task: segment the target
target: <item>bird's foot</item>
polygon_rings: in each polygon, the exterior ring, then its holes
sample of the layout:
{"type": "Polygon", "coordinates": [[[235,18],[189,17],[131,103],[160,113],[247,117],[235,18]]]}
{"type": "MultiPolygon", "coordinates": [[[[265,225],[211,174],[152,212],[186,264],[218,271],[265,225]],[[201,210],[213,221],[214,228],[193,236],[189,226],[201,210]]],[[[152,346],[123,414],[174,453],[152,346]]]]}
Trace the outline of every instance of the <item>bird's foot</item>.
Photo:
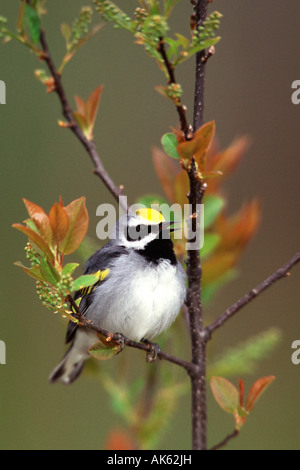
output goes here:
{"type": "Polygon", "coordinates": [[[117,354],[118,354],[124,350],[126,342],[125,338],[122,334],[118,333],[111,333],[106,340],[106,341],[110,342],[110,341],[120,346],[120,349],[117,354]]]}
{"type": "Polygon", "coordinates": [[[149,350],[147,353],[146,357],[146,361],[149,363],[155,362],[157,359],[158,355],[160,352],[161,351],[159,346],[157,343],[153,343],[148,340],[143,338],[141,341],[141,342],[145,344],[149,350]]]}

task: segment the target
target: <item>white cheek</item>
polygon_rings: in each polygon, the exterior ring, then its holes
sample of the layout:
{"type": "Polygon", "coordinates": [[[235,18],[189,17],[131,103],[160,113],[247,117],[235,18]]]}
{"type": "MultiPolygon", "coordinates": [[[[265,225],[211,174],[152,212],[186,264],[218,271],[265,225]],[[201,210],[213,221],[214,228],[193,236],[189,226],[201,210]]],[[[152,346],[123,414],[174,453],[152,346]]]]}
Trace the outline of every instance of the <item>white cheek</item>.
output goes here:
{"type": "Polygon", "coordinates": [[[150,232],[150,234],[144,237],[140,240],[132,241],[128,241],[124,236],[121,241],[123,246],[139,250],[144,248],[147,244],[154,240],[157,236],[157,234],[151,234],[150,232]]]}

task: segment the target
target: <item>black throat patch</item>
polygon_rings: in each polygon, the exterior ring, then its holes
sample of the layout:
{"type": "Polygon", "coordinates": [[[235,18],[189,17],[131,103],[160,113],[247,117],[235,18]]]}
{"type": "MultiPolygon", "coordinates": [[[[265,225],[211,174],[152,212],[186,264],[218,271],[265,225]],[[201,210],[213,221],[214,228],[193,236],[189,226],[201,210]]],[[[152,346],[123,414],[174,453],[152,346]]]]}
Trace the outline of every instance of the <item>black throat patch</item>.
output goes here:
{"type": "Polygon", "coordinates": [[[177,264],[177,259],[175,255],[172,241],[169,239],[155,239],[148,244],[145,248],[141,250],[137,250],[138,253],[149,261],[155,264],[158,264],[160,260],[169,260],[172,266],[177,264]]]}

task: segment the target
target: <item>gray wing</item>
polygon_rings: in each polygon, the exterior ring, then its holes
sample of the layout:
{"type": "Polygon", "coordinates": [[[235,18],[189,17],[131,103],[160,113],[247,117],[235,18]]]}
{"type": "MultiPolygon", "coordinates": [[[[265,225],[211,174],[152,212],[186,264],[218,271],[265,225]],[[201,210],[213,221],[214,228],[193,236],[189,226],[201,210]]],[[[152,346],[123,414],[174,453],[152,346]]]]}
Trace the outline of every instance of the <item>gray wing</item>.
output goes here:
{"type": "MultiPolygon", "coordinates": [[[[125,247],[116,245],[110,242],[92,255],[85,264],[84,269],[84,274],[91,274],[108,269],[119,256],[128,254],[128,251],[125,247]]],[[[101,286],[105,281],[105,279],[98,282],[91,288],[88,294],[85,289],[75,292],[74,297],[75,301],[81,297],[81,299],[79,306],[81,312],[84,316],[91,303],[95,294],[95,288],[101,286]]],[[[74,338],[77,328],[76,323],[70,321],[68,325],[66,339],[66,343],[71,342],[74,338]]]]}

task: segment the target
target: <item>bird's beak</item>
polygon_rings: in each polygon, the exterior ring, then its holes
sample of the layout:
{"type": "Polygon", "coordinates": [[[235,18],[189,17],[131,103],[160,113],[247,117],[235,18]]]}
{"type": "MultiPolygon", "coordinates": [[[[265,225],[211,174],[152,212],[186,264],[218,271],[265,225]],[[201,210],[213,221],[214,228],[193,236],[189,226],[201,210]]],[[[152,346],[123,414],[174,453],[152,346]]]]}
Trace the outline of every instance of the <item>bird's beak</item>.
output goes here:
{"type": "Polygon", "coordinates": [[[171,221],[167,221],[165,222],[161,222],[159,225],[159,230],[160,232],[167,231],[171,233],[181,228],[181,223],[179,222],[171,221]]]}

